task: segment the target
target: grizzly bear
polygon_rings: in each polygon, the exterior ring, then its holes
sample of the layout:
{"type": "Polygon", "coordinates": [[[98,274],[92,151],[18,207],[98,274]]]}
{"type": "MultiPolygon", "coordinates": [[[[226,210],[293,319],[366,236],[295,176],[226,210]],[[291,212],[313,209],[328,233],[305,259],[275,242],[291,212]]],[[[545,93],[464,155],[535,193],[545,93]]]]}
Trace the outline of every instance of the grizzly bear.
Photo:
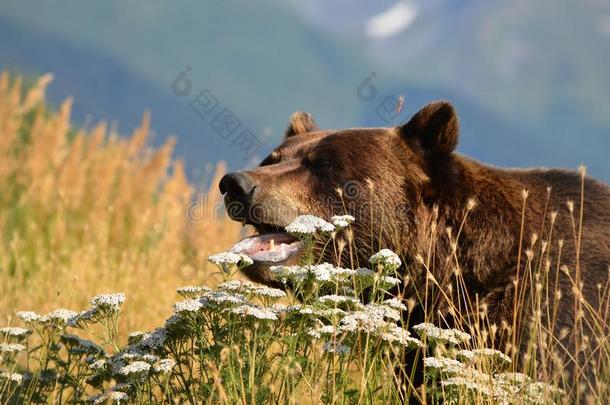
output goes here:
{"type": "MultiPolygon", "coordinates": [[[[607,335],[608,277],[610,262],[610,187],[583,174],[557,169],[502,169],[477,162],[455,152],[459,134],[459,119],[451,103],[442,100],[425,106],[405,124],[395,128],[356,128],[340,130],[319,130],[309,113],[293,113],[284,141],[255,170],[226,174],[219,183],[231,218],[253,226],[258,234],[240,245],[256,262],[244,271],[254,281],[281,288],[268,270],[271,264],[295,262],[299,252],[296,242],[283,228],[300,214],[311,214],[327,219],[334,215],[351,214],[356,220],[342,238],[355,249],[326,254],[325,260],[343,266],[365,266],[371,254],[385,247],[401,256],[402,288],[391,292],[405,300],[417,300],[408,317],[410,326],[425,320],[451,326],[459,322],[462,327],[479,333],[491,345],[510,354],[530,352],[530,356],[522,356],[522,363],[536,358],[546,372],[567,374],[566,382],[581,379],[594,385],[599,359],[609,354],[599,352],[607,335]],[[551,341],[553,358],[542,356],[539,345],[551,341]],[[536,335],[535,345],[526,337],[536,335]],[[539,325],[533,333],[531,325],[539,325]]],[[[421,382],[421,375],[415,374],[414,384],[421,382]]]]}

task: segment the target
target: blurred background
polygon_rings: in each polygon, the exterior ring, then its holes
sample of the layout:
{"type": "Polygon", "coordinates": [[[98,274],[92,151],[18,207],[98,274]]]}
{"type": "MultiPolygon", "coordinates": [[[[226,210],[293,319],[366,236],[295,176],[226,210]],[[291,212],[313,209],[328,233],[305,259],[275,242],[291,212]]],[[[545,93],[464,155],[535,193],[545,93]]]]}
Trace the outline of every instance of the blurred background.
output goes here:
{"type": "Polygon", "coordinates": [[[460,152],[494,165],[576,167],[584,162],[593,176],[610,181],[610,3],[606,0],[423,0],[191,1],[59,1],[0,0],[0,138],[0,316],[10,323],[15,310],[48,311],[62,306],[82,311],[93,294],[121,291],[128,295],[122,332],[158,326],[170,314],[176,287],[192,284],[215,285],[220,279],[206,260],[207,255],[228,249],[244,232],[237,223],[226,220],[216,184],[223,172],[256,165],[281,139],[290,114],[297,110],[310,111],[322,128],[398,125],[431,100],[448,99],[456,105],[462,121],[460,152]],[[397,116],[391,112],[398,96],[404,96],[404,110],[397,116]]]}
{"type": "Polygon", "coordinates": [[[119,132],[128,133],[138,124],[143,111],[151,110],[155,142],[160,145],[168,134],[177,134],[176,156],[184,158],[189,179],[209,179],[209,164],[223,159],[232,170],[255,164],[279,141],[290,114],[297,109],[312,112],[322,128],[389,125],[375,110],[388,95],[405,95],[405,110],[397,123],[432,99],[448,99],[457,106],[463,125],[460,151],[481,160],[501,166],[557,166],[573,168],[584,162],[591,174],[610,181],[610,3],[606,0],[404,0],[212,1],[184,1],[176,4],[155,0],[144,2],[109,0],[102,2],[21,0],[0,2],[0,67],[32,76],[52,71],[56,78],[48,90],[49,101],[57,104],[68,96],[74,96],[73,121],[87,128],[103,118],[117,123],[119,132]],[[211,127],[213,118],[226,108],[241,124],[232,137],[225,138],[211,127]],[[188,104],[204,89],[219,106],[205,119],[188,104]],[[172,81],[188,67],[192,91],[185,97],[172,92],[172,81]],[[243,129],[248,129],[262,145],[251,154],[236,140],[243,129]],[[358,95],[358,88],[373,72],[376,97],[358,95]]]}

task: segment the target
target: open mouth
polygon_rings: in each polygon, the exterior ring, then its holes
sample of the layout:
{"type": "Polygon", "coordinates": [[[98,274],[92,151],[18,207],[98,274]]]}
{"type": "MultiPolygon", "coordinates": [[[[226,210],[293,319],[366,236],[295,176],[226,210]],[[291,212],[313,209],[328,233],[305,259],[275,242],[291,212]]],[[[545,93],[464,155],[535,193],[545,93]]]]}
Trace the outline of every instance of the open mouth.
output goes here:
{"type": "Polygon", "coordinates": [[[283,231],[281,227],[266,225],[258,225],[257,228],[259,234],[245,238],[235,244],[230,251],[233,253],[241,253],[251,258],[255,263],[269,265],[277,265],[285,263],[299,255],[302,249],[302,243],[295,237],[283,231]]]}

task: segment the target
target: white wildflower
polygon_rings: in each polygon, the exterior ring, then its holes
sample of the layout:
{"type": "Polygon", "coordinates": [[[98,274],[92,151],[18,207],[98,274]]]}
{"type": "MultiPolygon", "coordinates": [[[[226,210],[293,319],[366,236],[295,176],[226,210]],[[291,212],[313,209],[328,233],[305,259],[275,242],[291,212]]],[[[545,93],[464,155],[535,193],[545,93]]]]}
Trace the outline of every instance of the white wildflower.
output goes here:
{"type": "Polygon", "coordinates": [[[72,319],[78,315],[75,311],[64,309],[59,309],[51,312],[41,317],[40,321],[44,323],[51,323],[56,324],[59,326],[64,326],[68,324],[72,319]]]}
{"type": "Polygon", "coordinates": [[[335,229],[341,229],[346,228],[352,223],[356,220],[355,219],[354,217],[350,215],[336,215],[338,216],[333,216],[331,219],[332,224],[337,228],[335,229]]]}
{"type": "Polygon", "coordinates": [[[455,345],[462,343],[468,342],[471,338],[469,334],[455,329],[442,329],[430,323],[423,323],[415,326],[413,328],[423,339],[424,335],[428,340],[443,344],[447,343],[455,345]]]}
{"type": "Polygon", "coordinates": [[[0,352],[5,353],[16,353],[25,350],[26,348],[24,345],[16,343],[0,343],[0,352]]]}
{"type": "Polygon", "coordinates": [[[277,314],[276,315],[280,316],[280,315],[296,313],[297,312],[301,309],[301,306],[297,305],[291,306],[287,306],[283,304],[279,303],[277,303],[268,308],[277,314]]]}
{"type": "Polygon", "coordinates": [[[310,329],[307,333],[308,335],[318,339],[322,338],[324,336],[332,335],[336,335],[341,332],[339,332],[333,325],[323,325],[323,326],[315,328],[310,329]]]}
{"type": "Polygon", "coordinates": [[[450,329],[453,334],[455,339],[460,343],[466,343],[470,341],[471,337],[468,333],[461,331],[457,329],[450,329]]]}
{"type": "Polygon", "coordinates": [[[126,298],[125,293],[113,293],[111,294],[101,294],[94,297],[91,301],[91,306],[100,308],[101,310],[113,312],[119,311],[121,306],[124,302],[126,298]]]}
{"type": "Polygon", "coordinates": [[[140,374],[148,372],[152,366],[150,364],[144,361],[135,361],[121,368],[119,371],[120,374],[127,376],[135,374],[140,374]]]}
{"type": "Polygon", "coordinates": [[[6,372],[2,371],[4,372],[0,372],[0,380],[6,380],[19,384],[23,381],[24,376],[23,375],[19,373],[14,373],[6,372]]]}
{"type": "Polygon", "coordinates": [[[276,313],[271,309],[247,303],[249,304],[246,304],[231,308],[229,311],[235,314],[244,316],[248,317],[252,317],[261,320],[278,320],[276,313]]]}
{"type": "Polygon", "coordinates": [[[249,257],[243,254],[239,254],[230,252],[224,252],[209,256],[208,260],[219,267],[224,271],[227,272],[231,266],[237,266],[244,267],[253,264],[253,260],[249,257]]]}
{"type": "Polygon", "coordinates": [[[124,402],[128,402],[129,398],[127,393],[118,391],[111,391],[108,398],[111,402],[116,403],[124,402]]]}
{"type": "Polygon", "coordinates": [[[328,353],[335,353],[340,355],[343,354],[348,354],[351,349],[349,346],[340,344],[336,341],[328,341],[330,342],[326,342],[323,346],[323,351],[327,352],[328,353]]]}
{"type": "Polygon", "coordinates": [[[484,348],[468,350],[461,350],[456,353],[456,357],[461,357],[469,361],[473,360],[477,358],[489,358],[493,360],[498,361],[505,364],[510,364],[511,360],[510,357],[500,351],[494,349],[484,348]]]}
{"type": "Polygon", "coordinates": [[[333,295],[328,295],[319,297],[318,301],[323,304],[326,304],[331,303],[336,305],[342,303],[355,304],[357,305],[362,303],[357,299],[353,297],[349,297],[345,296],[332,294],[333,295]]]}
{"type": "Polygon", "coordinates": [[[396,298],[392,298],[384,301],[383,304],[384,305],[397,310],[407,310],[407,306],[400,300],[396,298]]]}
{"type": "Polygon", "coordinates": [[[188,299],[186,300],[180,301],[174,304],[173,307],[175,313],[180,314],[192,313],[196,313],[204,307],[204,306],[200,299],[188,299]]]}
{"type": "Polygon", "coordinates": [[[75,327],[79,327],[87,323],[95,323],[98,319],[104,315],[105,310],[97,306],[94,306],[89,309],[85,311],[79,313],[73,317],[68,321],[68,326],[75,327]]]}
{"type": "Polygon", "coordinates": [[[104,359],[101,359],[89,364],[88,368],[94,371],[101,371],[105,370],[107,363],[108,362],[104,359]]]}
{"type": "Polygon", "coordinates": [[[394,343],[399,344],[406,347],[413,347],[411,348],[421,347],[421,343],[418,339],[411,337],[409,331],[406,330],[394,324],[389,324],[385,332],[380,335],[381,339],[389,343],[394,343]]]}
{"type": "Polygon", "coordinates": [[[456,353],[456,357],[467,361],[471,361],[472,360],[476,357],[474,352],[470,350],[460,350],[456,353]]]}
{"type": "Polygon", "coordinates": [[[312,215],[302,215],[297,218],[285,228],[288,233],[297,236],[306,236],[313,235],[317,233],[329,233],[335,231],[335,226],[320,218],[312,215]]]}
{"type": "Polygon", "coordinates": [[[177,293],[185,298],[190,298],[192,299],[200,297],[208,293],[212,292],[212,289],[206,286],[187,286],[176,289],[177,293]]]}
{"type": "Polygon", "coordinates": [[[141,358],[142,360],[147,362],[150,364],[152,364],[158,361],[159,360],[159,356],[152,354],[144,354],[141,358]]]}
{"type": "Polygon", "coordinates": [[[384,276],[377,273],[367,268],[359,268],[355,270],[354,276],[359,280],[363,287],[372,286],[377,281],[382,288],[388,288],[397,285],[401,282],[398,278],[389,276],[384,276]]]}
{"type": "Polygon", "coordinates": [[[234,292],[239,291],[246,291],[256,286],[248,281],[235,280],[231,280],[222,283],[216,287],[219,288],[217,289],[234,292]]]}
{"type": "Polygon", "coordinates": [[[490,399],[494,397],[494,392],[490,386],[480,382],[474,381],[470,379],[462,377],[455,377],[446,379],[441,382],[443,388],[448,389],[453,389],[458,390],[458,395],[464,389],[472,391],[479,395],[481,395],[490,398],[490,399]]]}
{"type": "Polygon", "coordinates": [[[554,396],[561,395],[565,395],[565,391],[561,389],[543,382],[535,382],[526,386],[525,394],[525,398],[526,402],[537,404],[543,404],[548,403],[550,398],[554,396]]]}
{"type": "Polygon", "coordinates": [[[142,338],[146,333],[142,331],[137,331],[130,333],[128,336],[128,343],[130,344],[134,344],[140,342],[142,338]]]}
{"type": "Polygon", "coordinates": [[[401,282],[398,278],[389,276],[385,276],[380,278],[380,283],[382,287],[386,288],[390,287],[395,286],[401,283],[401,282]]]}
{"type": "Polygon", "coordinates": [[[164,328],[157,328],[152,332],[144,334],[141,339],[139,343],[141,345],[149,348],[154,350],[161,348],[165,342],[167,337],[166,332],[164,328]]]}
{"type": "Polygon", "coordinates": [[[393,269],[397,269],[402,263],[399,257],[392,251],[388,249],[383,249],[370,257],[369,262],[374,265],[377,264],[381,265],[386,266],[393,269]]]}
{"type": "Polygon", "coordinates": [[[357,268],[355,271],[355,276],[361,278],[373,278],[376,273],[373,271],[367,268],[357,268]]]}
{"type": "Polygon", "coordinates": [[[234,293],[230,293],[223,291],[213,291],[200,298],[208,302],[216,304],[240,304],[245,302],[245,298],[242,294],[234,293]]]}
{"type": "Polygon", "coordinates": [[[4,327],[0,328],[0,335],[3,335],[8,337],[19,338],[23,338],[27,336],[32,333],[31,330],[25,328],[17,327],[4,327]]]}
{"type": "Polygon", "coordinates": [[[370,313],[365,311],[357,311],[350,313],[343,318],[340,323],[340,331],[353,332],[363,331],[369,333],[375,333],[382,329],[387,327],[388,323],[383,320],[383,318],[374,313],[370,313]]]}
{"type": "Polygon", "coordinates": [[[454,359],[447,358],[441,357],[425,357],[424,360],[424,367],[428,369],[432,369],[443,372],[452,374],[456,374],[460,372],[464,366],[462,363],[454,359]]]}
{"type": "Polygon", "coordinates": [[[40,315],[34,312],[30,311],[19,311],[15,313],[21,320],[27,324],[30,324],[38,321],[42,318],[41,317],[40,315]]]}
{"type": "Polygon", "coordinates": [[[257,286],[252,283],[246,281],[232,280],[223,283],[218,286],[219,289],[227,291],[237,291],[249,295],[258,297],[273,298],[277,299],[282,298],[286,296],[285,292],[279,289],[263,286],[257,286]]]}
{"type": "Polygon", "coordinates": [[[170,328],[176,325],[179,325],[184,320],[179,316],[180,315],[174,314],[167,319],[166,320],[164,324],[164,328],[170,328]]]}
{"type": "Polygon", "coordinates": [[[371,316],[377,317],[381,319],[390,319],[394,321],[399,321],[401,318],[400,313],[395,309],[389,306],[381,304],[370,303],[372,304],[368,304],[364,307],[364,311],[371,316]]]}
{"type": "Polygon", "coordinates": [[[157,361],[157,362],[153,364],[153,370],[155,373],[164,374],[170,373],[173,369],[176,364],[175,360],[169,359],[162,359],[157,361]]]}
{"type": "Polygon", "coordinates": [[[297,309],[301,315],[311,315],[321,317],[329,318],[333,318],[337,316],[343,316],[347,314],[347,312],[339,308],[334,307],[332,308],[316,308],[309,306],[304,306],[297,309]]]}
{"type": "Polygon", "coordinates": [[[319,282],[344,282],[349,280],[349,277],[355,274],[354,270],[335,267],[328,263],[317,264],[319,265],[297,266],[271,266],[270,269],[274,276],[286,284],[289,280],[299,284],[310,277],[319,282]]]}
{"type": "Polygon", "coordinates": [[[530,383],[532,381],[530,377],[522,373],[514,372],[508,372],[504,373],[500,373],[496,375],[496,380],[502,383],[511,384],[522,385],[530,383]]]}
{"type": "Polygon", "coordinates": [[[268,287],[264,286],[256,286],[252,288],[248,293],[253,296],[260,297],[277,299],[281,298],[286,297],[286,293],[282,290],[275,288],[268,287]]]}

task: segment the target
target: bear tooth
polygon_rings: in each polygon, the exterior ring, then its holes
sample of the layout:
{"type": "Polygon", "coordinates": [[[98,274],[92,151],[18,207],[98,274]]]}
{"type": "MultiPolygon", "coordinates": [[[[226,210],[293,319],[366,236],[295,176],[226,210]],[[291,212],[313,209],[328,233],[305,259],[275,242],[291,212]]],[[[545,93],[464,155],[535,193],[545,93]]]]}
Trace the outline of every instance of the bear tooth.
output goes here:
{"type": "Polygon", "coordinates": [[[269,249],[270,251],[274,251],[275,247],[275,244],[274,239],[271,239],[269,245],[269,249]]]}

